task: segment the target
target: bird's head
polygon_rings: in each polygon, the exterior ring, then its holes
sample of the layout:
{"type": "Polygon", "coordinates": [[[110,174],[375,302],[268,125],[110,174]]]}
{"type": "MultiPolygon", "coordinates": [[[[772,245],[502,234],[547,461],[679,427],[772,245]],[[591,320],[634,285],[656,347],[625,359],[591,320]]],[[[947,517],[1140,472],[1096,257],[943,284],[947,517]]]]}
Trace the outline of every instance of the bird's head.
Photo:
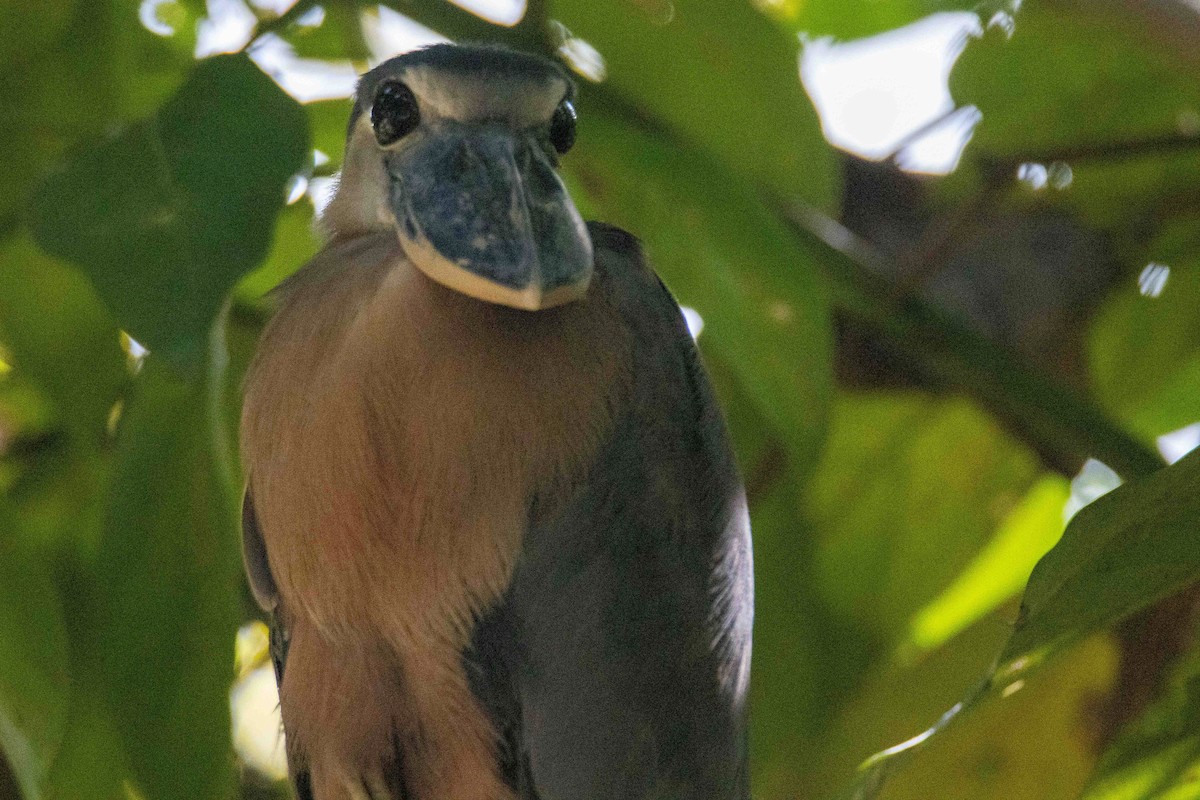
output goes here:
{"type": "Polygon", "coordinates": [[[555,170],[559,156],[569,150],[575,138],[574,85],[561,68],[549,60],[496,47],[437,45],[389,60],[367,73],[359,83],[339,186],[324,219],[334,236],[351,236],[384,229],[394,231],[406,256],[432,280],[482,300],[528,310],[542,309],[578,299],[585,293],[592,275],[593,253],[587,229],[555,170]]]}

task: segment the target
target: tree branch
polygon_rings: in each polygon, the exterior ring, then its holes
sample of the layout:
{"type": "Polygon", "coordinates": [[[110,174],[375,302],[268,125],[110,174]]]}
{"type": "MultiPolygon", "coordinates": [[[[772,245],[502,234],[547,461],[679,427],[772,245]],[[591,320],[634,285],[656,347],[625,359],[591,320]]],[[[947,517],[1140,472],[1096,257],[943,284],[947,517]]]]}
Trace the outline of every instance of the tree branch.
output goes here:
{"type": "Polygon", "coordinates": [[[1102,460],[1127,479],[1141,478],[1164,466],[1158,454],[1125,431],[1088,400],[1023,367],[998,346],[910,294],[897,292],[893,284],[881,276],[894,273],[884,256],[851,231],[813,209],[793,203],[775,203],[782,218],[798,237],[821,247],[824,263],[846,311],[895,345],[900,358],[905,359],[917,373],[964,391],[1047,459],[1050,466],[1070,476],[1089,456],[1102,460]]]}
{"type": "Polygon", "coordinates": [[[996,170],[1013,174],[1020,165],[1030,163],[1117,161],[1135,159],[1200,149],[1200,133],[1190,132],[1184,133],[1173,132],[1133,140],[1091,143],[1069,146],[1037,154],[997,155],[980,155],[979,160],[986,170],[996,170]]]}

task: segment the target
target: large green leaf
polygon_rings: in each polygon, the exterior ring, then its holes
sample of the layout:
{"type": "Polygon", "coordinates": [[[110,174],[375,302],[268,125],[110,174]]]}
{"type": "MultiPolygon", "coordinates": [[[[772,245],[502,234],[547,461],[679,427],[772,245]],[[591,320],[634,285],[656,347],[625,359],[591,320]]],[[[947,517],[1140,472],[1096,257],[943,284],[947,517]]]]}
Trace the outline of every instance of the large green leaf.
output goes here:
{"type": "Polygon", "coordinates": [[[265,257],[288,178],[305,166],[308,154],[306,119],[302,109],[244,56],[221,56],[199,63],[188,81],[155,118],[130,127],[121,134],[79,154],[42,184],[33,205],[32,221],[39,243],[52,253],[82,265],[123,328],[150,349],[177,364],[194,368],[203,361],[207,336],[220,305],[237,279],[265,257]]]}
{"type": "Polygon", "coordinates": [[[1179,108],[1200,95],[1200,90],[1181,65],[1170,58],[1169,51],[1147,49],[1131,29],[1133,20],[1116,5],[1097,6],[1086,3],[1033,0],[1023,3],[1011,36],[1001,27],[990,29],[982,40],[970,45],[953,68],[951,90],[960,102],[978,104],[984,116],[976,132],[975,143],[990,154],[1056,148],[1069,144],[1116,141],[1177,130],[1179,108]]]}
{"type": "Polygon", "coordinates": [[[635,132],[599,108],[589,105],[583,108],[580,145],[564,163],[583,207],[606,221],[622,225],[643,239],[652,262],[682,304],[696,308],[705,322],[701,343],[737,375],[748,396],[803,470],[808,468],[823,437],[830,380],[828,316],[826,296],[813,255],[798,246],[745,183],[705,155],[675,149],[650,136],[635,132]]]}
{"type": "Polygon", "coordinates": [[[1032,483],[1039,470],[1034,457],[967,400],[878,392],[840,395],[837,399],[829,443],[808,492],[809,507],[820,532],[816,580],[830,603],[874,631],[882,640],[896,643],[905,636],[912,616],[950,585],[995,532],[1032,483]]]}
{"type": "Polygon", "coordinates": [[[798,41],[775,27],[746,2],[705,2],[701,0],[676,0],[672,2],[598,2],[594,0],[553,0],[548,11],[574,34],[596,47],[608,66],[605,87],[633,105],[644,119],[664,121],[690,141],[710,149],[740,174],[787,196],[799,196],[818,206],[831,209],[836,204],[837,168],[833,153],[821,134],[817,116],[800,83],[798,72],[798,41]]]}
{"type": "Polygon", "coordinates": [[[40,553],[17,539],[17,520],[5,503],[0,506],[0,632],[0,750],[13,771],[25,800],[40,800],[49,768],[61,743],[67,721],[69,686],[67,633],[60,600],[48,568],[40,553]]]}
{"type": "Polygon", "coordinates": [[[8,453],[4,463],[13,470],[6,497],[21,525],[11,534],[33,542],[60,544],[86,558],[95,552],[105,476],[108,419],[129,376],[116,326],[85,278],[76,270],[44,254],[22,233],[0,247],[0,342],[12,364],[5,404],[0,410],[0,423],[6,437],[24,440],[30,446],[8,453]]]}
{"type": "Polygon", "coordinates": [[[1123,733],[1103,757],[1083,796],[1084,800],[1195,800],[1200,797],[1200,666],[1200,648],[1194,648],[1172,674],[1166,693],[1123,733]]]}
{"type": "Polygon", "coordinates": [[[1169,274],[1159,296],[1144,295],[1132,279],[1114,293],[1093,323],[1089,345],[1090,364],[1098,398],[1123,420],[1148,437],[1156,436],[1200,420],[1200,318],[1195,312],[1200,303],[1200,250],[1196,236],[1198,220],[1193,217],[1168,226],[1150,247],[1151,258],[1169,268],[1169,274]]]}
{"type": "Polygon", "coordinates": [[[78,0],[51,0],[35,5],[17,0],[1,0],[0,5],[0,65],[7,67],[42,52],[61,36],[75,11],[78,0]]]}
{"type": "Polygon", "coordinates": [[[98,574],[103,576],[101,630],[107,691],[137,783],[147,800],[227,798],[234,776],[229,734],[228,690],[232,676],[234,632],[240,620],[236,600],[240,579],[237,558],[237,504],[241,487],[234,485],[226,438],[215,405],[221,389],[219,363],[214,365],[212,377],[180,379],[165,363],[149,357],[121,425],[98,574]]]}
{"type": "Polygon", "coordinates": [[[288,40],[300,57],[316,59],[348,59],[365,62],[370,54],[364,38],[360,18],[360,4],[354,0],[325,0],[321,5],[321,24],[311,26],[298,26],[292,29],[288,40]]]}
{"type": "Polygon", "coordinates": [[[1001,675],[1034,661],[1044,652],[1079,638],[1159,601],[1200,579],[1200,450],[1143,480],[1120,487],[1084,508],[1073,518],[1060,541],[1033,570],[1014,633],[1001,656],[1001,675]]]}
{"type": "Polygon", "coordinates": [[[45,255],[25,235],[11,238],[0,250],[0,337],[18,374],[34,382],[52,404],[57,418],[80,445],[94,449],[100,445],[113,403],[126,378],[125,357],[120,348],[117,327],[86,280],[74,269],[45,255]]]}
{"type": "Polygon", "coordinates": [[[977,11],[986,17],[1008,4],[1000,1],[980,3],[976,0],[891,0],[885,3],[878,0],[757,0],[754,4],[792,30],[810,36],[830,36],[840,39],[853,39],[881,33],[907,25],[931,14],[947,11],[977,11]]]}
{"type": "Polygon", "coordinates": [[[313,102],[305,104],[304,108],[307,113],[314,147],[329,156],[334,166],[340,167],[342,161],[349,119],[353,106],[351,99],[337,99],[313,102]]]}
{"type": "Polygon", "coordinates": [[[190,47],[183,36],[171,41],[152,34],[138,23],[138,0],[49,0],[33,4],[14,0],[0,3],[0,61],[5,73],[0,85],[0,141],[5,145],[0,151],[0,219],[17,213],[28,189],[47,167],[79,143],[100,137],[109,127],[149,113],[178,85],[191,63],[190,47]]]}
{"type": "Polygon", "coordinates": [[[996,691],[1010,691],[1024,683],[1030,671],[1071,644],[1200,581],[1200,547],[1196,546],[1200,525],[1200,449],[1147,478],[1125,484],[1088,505],[1073,517],[1060,541],[1038,564],[1031,575],[1014,630],[983,683],[919,738],[875,756],[861,773],[851,797],[869,798],[878,797],[888,779],[922,747],[941,736],[958,719],[996,691]]]}

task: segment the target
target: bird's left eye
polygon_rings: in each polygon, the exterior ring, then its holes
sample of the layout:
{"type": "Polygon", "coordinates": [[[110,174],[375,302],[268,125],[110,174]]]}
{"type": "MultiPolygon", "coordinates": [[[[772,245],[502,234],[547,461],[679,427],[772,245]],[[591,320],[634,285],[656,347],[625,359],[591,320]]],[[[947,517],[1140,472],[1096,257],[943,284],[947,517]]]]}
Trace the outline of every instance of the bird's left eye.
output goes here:
{"type": "Polygon", "coordinates": [[[391,144],[413,131],[421,121],[416,99],[411,89],[403,83],[396,81],[389,81],[380,85],[375,94],[370,116],[376,137],[380,145],[386,146],[391,144]]]}
{"type": "Polygon", "coordinates": [[[570,100],[564,99],[557,108],[550,122],[549,138],[551,143],[559,154],[563,154],[570,150],[575,141],[576,135],[576,112],[570,100]]]}

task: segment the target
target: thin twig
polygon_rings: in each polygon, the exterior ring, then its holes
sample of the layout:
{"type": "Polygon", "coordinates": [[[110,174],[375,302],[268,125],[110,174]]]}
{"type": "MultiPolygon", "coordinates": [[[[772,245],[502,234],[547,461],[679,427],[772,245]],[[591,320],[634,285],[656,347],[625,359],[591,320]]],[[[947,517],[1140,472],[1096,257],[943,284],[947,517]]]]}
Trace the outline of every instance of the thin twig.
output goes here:
{"type": "Polygon", "coordinates": [[[987,168],[1012,174],[1021,164],[1032,163],[1119,161],[1187,151],[1200,148],[1200,133],[1185,133],[1173,132],[1133,140],[1092,143],[1065,147],[1036,154],[998,156],[990,155],[980,156],[980,162],[987,168]]]}
{"type": "Polygon", "coordinates": [[[902,137],[893,147],[890,153],[881,160],[897,165],[899,157],[903,152],[928,135],[957,118],[965,116],[968,111],[978,116],[978,110],[971,106],[963,106],[950,109],[902,137]]]}
{"type": "Polygon", "coordinates": [[[252,36],[244,49],[250,48],[262,38],[269,34],[279,34],[296,22],[319,4],[320,0],[298,0],[295,4],[284,13],[272,19],[260,22],[256,27],[252,36]]]}

